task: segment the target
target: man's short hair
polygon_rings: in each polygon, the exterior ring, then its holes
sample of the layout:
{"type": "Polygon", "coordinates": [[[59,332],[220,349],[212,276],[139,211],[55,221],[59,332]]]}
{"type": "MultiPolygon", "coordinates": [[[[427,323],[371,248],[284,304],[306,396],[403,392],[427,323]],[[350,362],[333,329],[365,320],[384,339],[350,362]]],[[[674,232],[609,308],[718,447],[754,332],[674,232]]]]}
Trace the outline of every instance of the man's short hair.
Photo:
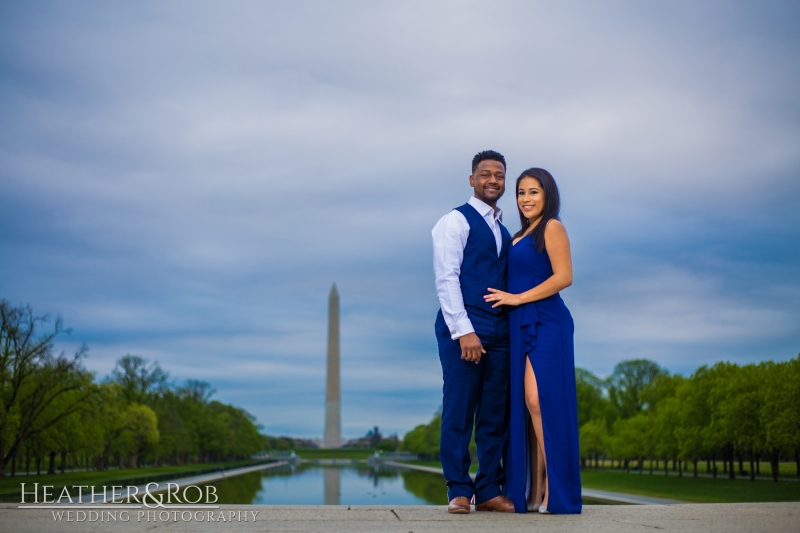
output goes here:
{"type": "Polygon", "coordinates": [[[504,156],[498,152],[491,150],[487,150],[478,153],[474,157],[472,161],[472,172],[474,173],[479,163],[485,160],[494,160],[500,162],[506,170],[506,162],[504,156]]]}

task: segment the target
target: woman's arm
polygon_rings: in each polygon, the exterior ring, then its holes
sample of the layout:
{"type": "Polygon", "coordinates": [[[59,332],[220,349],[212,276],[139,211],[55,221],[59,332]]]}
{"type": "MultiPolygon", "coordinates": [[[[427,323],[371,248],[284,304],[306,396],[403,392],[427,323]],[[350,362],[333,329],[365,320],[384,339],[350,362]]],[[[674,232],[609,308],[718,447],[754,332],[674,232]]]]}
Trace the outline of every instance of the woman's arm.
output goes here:
{"type": "Polygon", "coordinates": [[[551,262],[553,273],[547,280],[527,291],[519,294],[511,294],[491,288],[488,289],[491,294],[484,296],[486,301],[495,301],[493,308],[502,305],[511,305],[516,306],[546,298],[572,285],[572,267],[569,241],[566,230],[560,221],[551,218],[545,229],[545,247],[551,262]]]}

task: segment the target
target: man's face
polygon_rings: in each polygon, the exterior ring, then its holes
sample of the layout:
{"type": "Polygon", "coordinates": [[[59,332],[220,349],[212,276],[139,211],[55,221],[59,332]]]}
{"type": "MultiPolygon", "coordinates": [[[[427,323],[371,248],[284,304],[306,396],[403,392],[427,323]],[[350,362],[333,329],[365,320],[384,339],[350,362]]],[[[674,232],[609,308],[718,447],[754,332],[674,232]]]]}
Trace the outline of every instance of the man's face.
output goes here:
{"type": "Polygon", "coordinates": [[[474,196],[489,205],[494,207],[498,199],[503,195],[505,188],[505,168],[501,162],[493,160],[484,160],[479,163],[474,172],[470,177],[470,184],[474,189],[474,196]]]}

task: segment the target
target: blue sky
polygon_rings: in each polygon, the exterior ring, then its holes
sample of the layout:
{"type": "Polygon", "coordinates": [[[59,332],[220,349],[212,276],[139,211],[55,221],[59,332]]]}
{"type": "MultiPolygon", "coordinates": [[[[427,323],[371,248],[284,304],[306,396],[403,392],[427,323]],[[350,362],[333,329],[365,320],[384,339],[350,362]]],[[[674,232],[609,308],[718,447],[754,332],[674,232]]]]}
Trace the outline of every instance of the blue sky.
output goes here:
{"type": "MultiPolygon", "coordinates": [[[[796,2],[248,2],[3,2],[0,14],[0,297],[64,318],[72,333],[59,341],[69,351],[85,341],[91,348],[85,365],[104,377],[127,352],[156,360],[177,380],[206,379],[217,389],[216,398],[248,409],[271,434],[321,437],[323,420],[327,295],[336,281],[342,301],[342,421],[345,436],[361,435],[374,425],[400,434],[429,419],[441,402],[441,374],[433,332],[437,303],[432,282],[430,230],[440,216],[469,197],[469,162],[476,151],[491,148],[506,154],[511,179],[531,165],[549,169],[559,183],[575,267],[575,284],[562,293],[576,321],[576,362],[603,377],[622,359],[647,357],[680,374],[723,359],[741,363],[792,358],[800,352],[800,8],[796,2]]],[[[512,193],[500,200],[510,230],[519,228],[512,193]]]]}

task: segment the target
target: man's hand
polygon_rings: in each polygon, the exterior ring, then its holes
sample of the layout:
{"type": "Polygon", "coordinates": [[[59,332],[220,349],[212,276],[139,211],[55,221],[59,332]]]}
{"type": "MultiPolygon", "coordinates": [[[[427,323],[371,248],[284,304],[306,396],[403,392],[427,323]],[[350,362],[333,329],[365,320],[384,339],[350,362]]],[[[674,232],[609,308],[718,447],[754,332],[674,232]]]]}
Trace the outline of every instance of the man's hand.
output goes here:
{"type": "Polygon", "coordinates": [[[461,358],[467,361],[472,362],[479,363],[482,354],[486,353],[478,336],[473,332],[465,335],[459,338],[460,345],[462,350],[461,358]]]}

